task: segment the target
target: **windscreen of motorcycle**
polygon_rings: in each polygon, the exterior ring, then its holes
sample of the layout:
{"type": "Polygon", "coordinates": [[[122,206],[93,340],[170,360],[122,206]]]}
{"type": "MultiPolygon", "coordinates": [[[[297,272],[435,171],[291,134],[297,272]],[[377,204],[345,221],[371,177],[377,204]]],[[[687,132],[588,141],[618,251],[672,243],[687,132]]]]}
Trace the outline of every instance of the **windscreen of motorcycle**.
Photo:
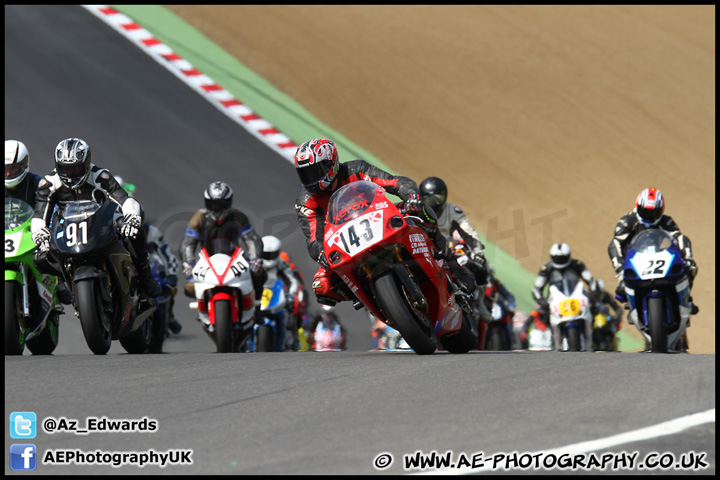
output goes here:
{"type": "Polygon", "coordinates": [[[343,186],[332,195],[328,207],[327,218],[328,222],[334,225],[340,225],[359,216],[371,206],[379,189],[385,192],[384,188],[374,183],[367,181],[357,181],[343,186]]]}
{"type": "Polygon", "coordinates": [[[655,229],[649,229],[640,233],[632,240],[631,245],[636,252],[643,253],[656,253],[670,248],[673,244],[673,240],[671,236],[663,230],[655,229]]]}
{"type": "Polygon", "coordinates": [[[335,246],[352,257],[381,241],[383,237],[384,216],[383,212],[391,206],[384,195],[384,188],[368,181],[359,181],[344,186],[332,195],[328,208],[327,221],[330,225],[325,235],[326,252],[330,252],[329,257],[332,262],[334,253],[330,250],[335,246]],[[376,201],[376,195],[382,197],[384,201],[376,201]]]}
{"type": "Polygon", "coordinates": [[[16,228],[26,222],[33,214],[33,208],[21,199],[11,198],[5,198],[5,230],[11,230],[16,228]]]}

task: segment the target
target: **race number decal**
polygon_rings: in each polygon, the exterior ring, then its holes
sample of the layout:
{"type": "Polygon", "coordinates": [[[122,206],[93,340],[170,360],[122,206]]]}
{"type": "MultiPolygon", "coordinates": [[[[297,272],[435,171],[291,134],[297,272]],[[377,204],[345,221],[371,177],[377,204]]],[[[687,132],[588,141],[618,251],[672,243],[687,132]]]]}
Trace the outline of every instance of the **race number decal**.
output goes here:
{"type": "Polygon", "coordinates": [[[642,279],[649,279],[664,278],[666,275],[672,263],[674,257],[675,256],[666,250],[656,253],[637,253],[631,260],[632,264],[642,279]]]}
{"type": "Polygon", "coordinates": [[[11,257],[15,256],[18,251],[22,237],[23,232],[19,231],[5,236],[5,257],[11,257]]]}
{"type": "Polygon", "coordinates": [[[371,212],[361,216],[344,225],[329,238],[328,242],[329,246],[337,245],[351,257],[380,241],[383,237],[383,210],[371,212]]]}
{"type": "Polygon", "coordinates": [[[579,300],[575,299],[566,299],[561,301],[559,305],[559,312],[561,316],[576,316],[580,314],[580,304],[579,300]]]}
{"type": "Polygon", "coordinates": [[[84,221],[80,223],[69,223],[65,230],[65,236],[67,240],[67,247],[71,247],[75,245],[82,245],[88,243],[87,222],[84,221]]]}

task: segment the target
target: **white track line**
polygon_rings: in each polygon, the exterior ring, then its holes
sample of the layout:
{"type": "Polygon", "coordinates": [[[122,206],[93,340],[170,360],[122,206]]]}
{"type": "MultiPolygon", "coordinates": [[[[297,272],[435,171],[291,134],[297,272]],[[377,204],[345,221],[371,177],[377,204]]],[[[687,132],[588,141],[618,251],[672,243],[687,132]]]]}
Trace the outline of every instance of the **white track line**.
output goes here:
{"type": "MultiPolygon", "coordinates": [[[[715,409],[713,409],[668,421],[652,426],[595,440],[578,443],[543,451],[530,453],[530,455],[540,454],[545,455],[555,455],[585,453],[595,451],[603,450],[620,445],[678,433],[685,430],[702,424],[715,422],[715,409]]],[[[415,473],[419,475],[458,475],[493,471],[491,466],[478,468],[464,467],[452,469],[441,469],[415,473]]]]}

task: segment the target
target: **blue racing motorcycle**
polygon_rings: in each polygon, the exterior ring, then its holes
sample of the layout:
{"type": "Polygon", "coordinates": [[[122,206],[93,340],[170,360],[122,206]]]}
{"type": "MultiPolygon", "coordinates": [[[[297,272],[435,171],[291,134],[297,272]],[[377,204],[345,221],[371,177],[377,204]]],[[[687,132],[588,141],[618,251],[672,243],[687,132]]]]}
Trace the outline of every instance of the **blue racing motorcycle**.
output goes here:
{"type": "Polygon", "coordinates": [[[681,341],[689,325],[690,305],[690,286],[680,251],[676,243],[668,233],[659,229],[648,229],[637,235],[630,244],[626,254],[623,275],[625,290],[630,308],[628,320],[634,324],[649,344],[651,352],[663,353],[674,352],[683,350],[681,341]]]}

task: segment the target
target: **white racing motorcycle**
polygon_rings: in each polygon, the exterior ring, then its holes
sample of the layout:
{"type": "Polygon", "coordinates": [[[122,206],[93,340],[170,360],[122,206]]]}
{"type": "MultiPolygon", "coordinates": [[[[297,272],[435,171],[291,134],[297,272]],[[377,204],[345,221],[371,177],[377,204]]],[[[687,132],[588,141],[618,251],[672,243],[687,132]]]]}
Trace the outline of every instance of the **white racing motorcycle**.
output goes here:
{"type": "Polygon", "coordinates": [[[231,255],[220,253],[210,255],[204,247],[200,252],[199,258],[192,271],[196,300],[190,304],[190,308],[198,309],[199,317],[205,331],[215,343],[219,353],[244,351],[245,340],[243,333],[251,331],[255,308],[254,289],[248,263],[242,254],[242,248],[234,246],[233,249],[217,249],[217,251],[233,251],[231,255]]]}
{"type": "Polygon", "coordinates": [[[561,280],[549,285],[548,301],[550,308],[550,322],[553,332],[554,345],[557,351],[588,351],[592,327],[592,318],[589,299],[584,284],[576,273],[572,271],[565,271],[561,280]]]}

